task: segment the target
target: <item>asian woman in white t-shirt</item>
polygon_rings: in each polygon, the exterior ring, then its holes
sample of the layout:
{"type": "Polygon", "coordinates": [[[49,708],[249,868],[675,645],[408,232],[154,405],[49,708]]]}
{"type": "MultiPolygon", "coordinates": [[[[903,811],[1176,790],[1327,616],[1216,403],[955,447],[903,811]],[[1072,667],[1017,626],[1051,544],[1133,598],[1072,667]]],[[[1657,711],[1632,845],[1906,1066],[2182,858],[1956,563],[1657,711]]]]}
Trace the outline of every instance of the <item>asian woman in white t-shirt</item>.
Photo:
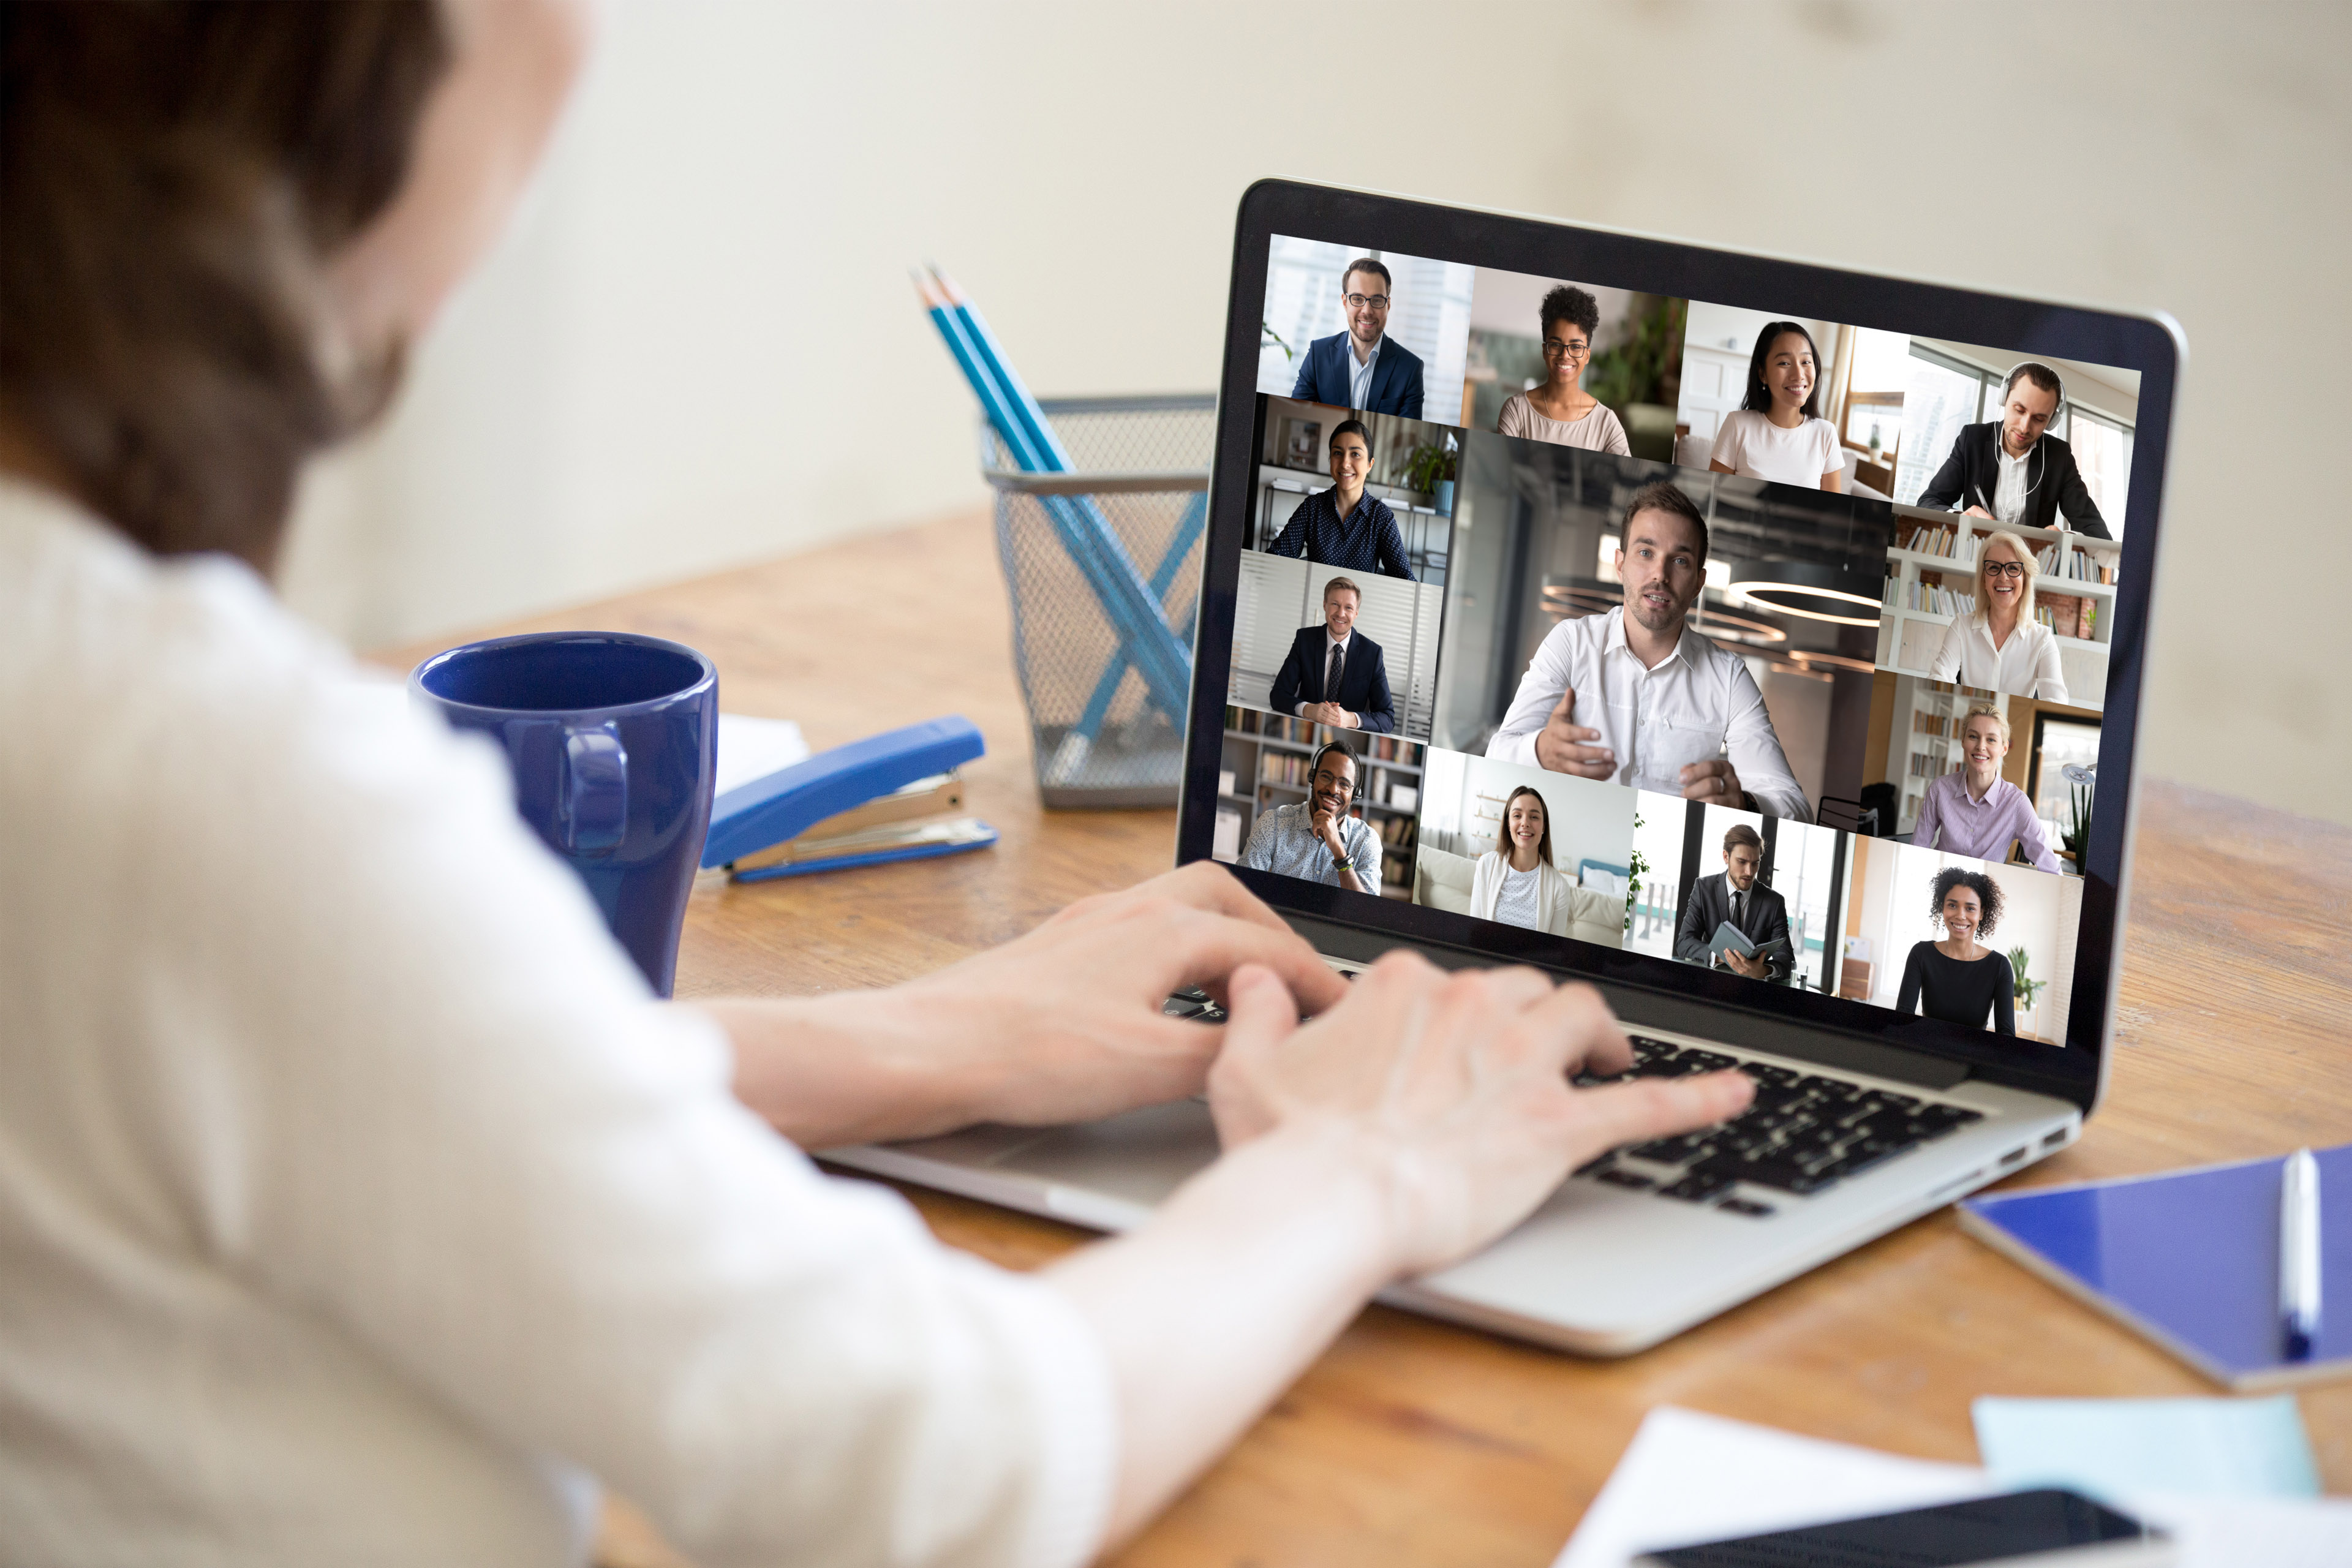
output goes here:
{"type": "Polygon", "coordinates": [[[1751,360],[1742,406],[1726,416],[1713,443],[1709,467],[1712,471],[1834,491],[1843,490],[1843,458],[1834,426],[1818,413],[1820,355],[1808,330],[1797,321],[1780,321],[1769,323],[1759,334],[1751,360]]]}

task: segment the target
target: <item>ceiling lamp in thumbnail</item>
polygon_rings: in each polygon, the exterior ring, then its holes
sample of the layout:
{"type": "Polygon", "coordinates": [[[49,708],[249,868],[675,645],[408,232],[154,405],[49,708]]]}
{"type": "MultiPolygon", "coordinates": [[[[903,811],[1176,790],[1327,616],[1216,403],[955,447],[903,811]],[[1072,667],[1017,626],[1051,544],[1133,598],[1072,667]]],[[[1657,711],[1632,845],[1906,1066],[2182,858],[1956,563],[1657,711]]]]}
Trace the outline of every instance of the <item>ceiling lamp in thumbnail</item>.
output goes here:
{"type": "Polygon", "coordinates": [[[1745,596],[1753,605],[1780,614],[1846,626],[1874,627],[1879,624],[1883,588],[1881,579],[1829,563],[1798,561],[1777,560],[1734,563],[1728,590],[1745,596]]]}

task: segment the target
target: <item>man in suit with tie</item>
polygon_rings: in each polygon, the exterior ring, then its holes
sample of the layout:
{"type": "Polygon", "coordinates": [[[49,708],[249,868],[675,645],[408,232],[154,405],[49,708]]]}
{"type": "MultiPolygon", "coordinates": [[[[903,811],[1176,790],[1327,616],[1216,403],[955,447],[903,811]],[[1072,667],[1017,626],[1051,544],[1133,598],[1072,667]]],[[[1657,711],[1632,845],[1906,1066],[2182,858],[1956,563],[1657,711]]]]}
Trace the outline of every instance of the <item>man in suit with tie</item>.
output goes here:
{"type": "Polygon", "coordinates": [[[1701,964],[1714,963],[1749,978],[1784,980],[1794,965],[1784,898],[1757,882],[1763,856],[1762,840],[1754,828],[1737,823],[1725,835],[1722,850],[1725,872],[1697,879],[1691,889],[1676,934],[1675,952],[1682,961],[1701,964]],[[1778,939],[1784,946],[1771,954],[1748,958],[1729,949],[1711,961],[1709,951],[1717,929],[1727,920],[1759,946],[1778,939]]]}
{"type": "Polygon", "coordinates": [[[1423,412],[1423,365],[1419,358],[1384,334],[1392,298],[1389,270],[1380,260],[1367,256],[1350,263],[1343,278],[1343,299],[1349,330],[1311,342],[1291,394],[1294,398],[1340,407],[1419,418],[1423,412]]]}
{"type": "Polygon", "coordinates": [[[1378,732],[1393,731],[1395,718],[1381,647],[1351,627],[1360,602],[1360,588],[1347,577],[1335,577],[1327,584],[1323,597],[1324,623],[1300,629],[1274,681],[1269,704],[1278,712],[1292,714],[1314,723],[1378,732]]]}
{"type": "Polygon", "coordinates": [[[1916,499],[1917,506],[1933,510],[1957,510],[2006,525],[2071,531],[2101,540],[2112,537],[2066,441],[2045,433],[2063,400],[2063,384],[2055,370],[2037,362],[2023,362],[2011,371],[2004,388],[2001,418],[1962,427],[1946,461],[1916,499]]]}

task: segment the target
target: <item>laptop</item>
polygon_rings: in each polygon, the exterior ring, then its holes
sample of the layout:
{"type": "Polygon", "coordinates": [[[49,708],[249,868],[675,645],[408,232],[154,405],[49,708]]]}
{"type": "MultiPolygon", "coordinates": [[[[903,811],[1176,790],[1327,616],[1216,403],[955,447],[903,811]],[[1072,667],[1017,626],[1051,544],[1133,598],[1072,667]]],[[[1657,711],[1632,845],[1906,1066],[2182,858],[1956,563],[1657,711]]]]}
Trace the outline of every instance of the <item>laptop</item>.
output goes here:
{"type": "MultiPolygon", "coordinates": [[[[2185,344],[2169,319],[1893,278],[1621,232],[1284,181],[1249,188],[1238,214],[1195,641],[1176,859],[1221,859],[1344,973],[1405,945],[1444,965],[1528,964],[1600,987],[1636,1042],[1638,1075],[1739,1068],[1758,1081],[1755,1106],[1727,1125],[1612,1152],[1573,1173],[1530,1218],[1480,1256],[1386,1291],[1391,1304],[1582,1353],[1636,1352],[2068,1145],[2098,1106],[2109,1063],[2133,824],[2137,727],[2169,428],[2185,344]]],[[[1206,1106],[1192,1099],[1069,1128],[1001,1129],[828,1153],[835,1163],[1110,1231],[1132,1226],[1217,1151],[1206,1106]]],[[[1170,1011],[1216,1019],[1207,997],[1185,995],[1170,1011]]]]}

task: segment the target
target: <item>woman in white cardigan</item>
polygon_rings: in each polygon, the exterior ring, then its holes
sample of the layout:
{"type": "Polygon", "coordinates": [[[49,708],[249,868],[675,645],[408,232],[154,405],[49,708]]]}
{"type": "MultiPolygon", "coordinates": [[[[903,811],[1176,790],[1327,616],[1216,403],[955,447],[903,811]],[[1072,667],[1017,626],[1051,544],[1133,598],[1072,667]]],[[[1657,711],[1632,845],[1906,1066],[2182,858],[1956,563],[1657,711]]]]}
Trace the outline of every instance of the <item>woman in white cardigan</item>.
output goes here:
{"type": "Polygon", "coordinates": [[[1987,534],[1979,551],[1974,612],[1955,617],[1930,665],[1929,677],[1986,690],[2059,703],[2069,701],[2054,632],[2035,620],[2037,563],[2022,539],[2004,529],[1987,534]]]}
{"type": "Polygon", "coordinates": [[[1553,865],[1548,809],[1542,796],[1532,786],[1521,785],[1508,798],[1496,848],[1479,858],[1474,875],[1470,911],[1474,916],[1565,937],[1571,933],[1574,883],[1553,865]]]}

